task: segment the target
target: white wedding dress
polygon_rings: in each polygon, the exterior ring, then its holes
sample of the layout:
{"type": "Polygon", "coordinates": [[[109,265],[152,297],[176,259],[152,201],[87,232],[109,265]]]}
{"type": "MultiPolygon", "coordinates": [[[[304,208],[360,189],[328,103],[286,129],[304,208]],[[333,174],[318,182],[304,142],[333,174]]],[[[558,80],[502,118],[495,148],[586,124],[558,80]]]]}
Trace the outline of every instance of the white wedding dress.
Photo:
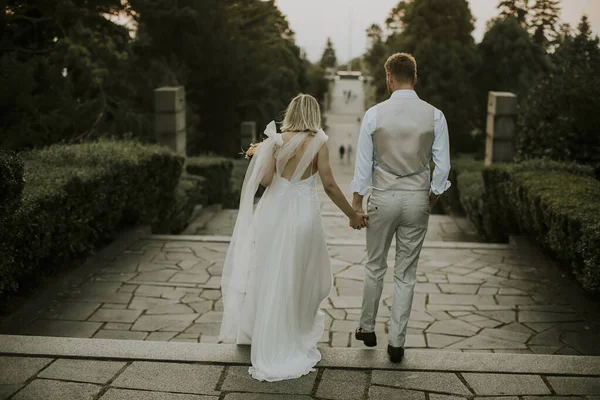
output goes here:
{"type": "Polygon", "coordinates": [[[242,191],[240,209],[224,266],[222,287],[223,291],[224,312],[219,342],[233,342],[239,344],[251,344],[251,363],[249,372],[256,380],[275,381],[300,377],[312,371],[322,357],[316,346],[324,331],[324,315],[318,308],[331,292],[333,279],[316,186],[318,180],[312,164],[321,146],[329,139],[321,129],[317,134],[297,133],[286,144],[272,122],[264,132],[269,138],[262,143],[249,165],[242,191]],[[272,181],[254,210],[253,201],[259,183],[268,171],[273,157],[275,158],[275,173],[272,181]],[[295,170],[288,178],[281,175],[285,171],[295,170]]]}

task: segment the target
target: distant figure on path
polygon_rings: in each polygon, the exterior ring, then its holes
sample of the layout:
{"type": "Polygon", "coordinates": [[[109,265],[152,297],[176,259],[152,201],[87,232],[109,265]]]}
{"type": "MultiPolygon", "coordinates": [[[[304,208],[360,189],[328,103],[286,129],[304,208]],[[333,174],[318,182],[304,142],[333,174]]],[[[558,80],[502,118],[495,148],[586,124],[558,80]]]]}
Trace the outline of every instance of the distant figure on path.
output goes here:
{"type": "Polygon", "coordinates": [[[345,150],[346,150],[344,146],[345,145],[340,145],[339,152],[340,160],[342,161],[344,160],[345,150]]]}
{"type": "Polygon", "coordinates": [[[348,163],[352,164],[352,157],[353,149],[350,143],[347,147],[347,155],[348,163]]]}

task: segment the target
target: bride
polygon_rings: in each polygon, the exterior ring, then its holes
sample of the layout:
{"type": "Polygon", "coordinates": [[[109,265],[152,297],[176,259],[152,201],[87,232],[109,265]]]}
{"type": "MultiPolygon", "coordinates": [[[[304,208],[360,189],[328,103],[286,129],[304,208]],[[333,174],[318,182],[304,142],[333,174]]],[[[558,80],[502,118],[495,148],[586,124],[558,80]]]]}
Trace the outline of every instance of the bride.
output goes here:
{"type": "Polygon", "coordinates": [[[251,364],[249,371],[253,378],[263,381],[276,381],[300,377],[312,371],[322,357],[316,346],[324,331],[324,314],[318,309],[331,291],[333,278],[320,211],[316,185],[318,173],[326,193],[348,218],[351,226],[356,229],[366,226],[367,217],[354,211],[335,181],[329,161],[328,137],[320,127],[321,117],[318,102],[310,95],[300,94],[288,105],[282,127],[282,134],[277,134],[274,121],[269,124],[265,132],[268,138],[259,145],[248,167],[242,189],[239,212],[223,269],[222,283],[224,310],[219,341],[251,345],[251,364]],[[267,188],[254,210],[254,198],[260,184],[267,188]]]}

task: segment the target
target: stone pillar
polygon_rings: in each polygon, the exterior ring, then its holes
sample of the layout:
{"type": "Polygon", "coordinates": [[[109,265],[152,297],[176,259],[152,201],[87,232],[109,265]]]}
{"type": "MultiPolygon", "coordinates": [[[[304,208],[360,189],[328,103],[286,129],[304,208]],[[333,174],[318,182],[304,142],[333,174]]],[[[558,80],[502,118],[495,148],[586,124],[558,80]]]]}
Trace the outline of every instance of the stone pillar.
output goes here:
{"type": "Polygon", "coordinates": [[[155,130],[158,144],[166,146],[170,148],[178,154],[184,157],[186,156],[186,138],[185,91],[183,86],[175,87],[163,87],[155,89],[155,130]]]}
{"type": "Polygon", "coordinates": [[[513,161],[515,153],[513,138],[516,125],[517,111],[517,96],[509,92],[489,92],[488,101],[488,112],[486,132],[487,133],[486,144],[485,165],[488,166],[494,163],[513,161]]]}
{"type": "Polygon", "coordinates": [[[247,149],[251,143],[256,143],[258,139],[256,133],[256,121],[245,121],[241,123],[241,146],[243,149],[247,149]]]}

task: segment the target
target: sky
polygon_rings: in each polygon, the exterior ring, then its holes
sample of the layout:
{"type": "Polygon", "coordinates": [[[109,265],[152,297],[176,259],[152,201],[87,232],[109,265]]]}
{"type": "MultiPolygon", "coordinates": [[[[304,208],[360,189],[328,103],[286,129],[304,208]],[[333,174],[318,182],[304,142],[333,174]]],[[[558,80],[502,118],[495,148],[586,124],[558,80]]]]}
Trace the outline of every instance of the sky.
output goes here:
{"type": "MultiPolygon", "coordinates": [[[[326,37],[331,37],[340,63],[347,62],[349,53],[354,57],[362,55],[366,49],[366,29],[375,22],[382,25],[393,7],[397,4],[400,0],[275,0],[276,4],[287,17],[292,29],[296,32],[296,43],[307,52],[308,58],[312,61],[319,60],[325,47],[326,37]]],[[[600,36],[600,0],[563,0],[562,20],[576,27],[583,14],[588,15],[594,32],[600,36]]],[[[481,40],[485,32],[486,22],[498,14],[497,5],[500,0],[469,0],[470,8],[476,19],[476,27],[473,35],[477,43],[481,40]]]]}

